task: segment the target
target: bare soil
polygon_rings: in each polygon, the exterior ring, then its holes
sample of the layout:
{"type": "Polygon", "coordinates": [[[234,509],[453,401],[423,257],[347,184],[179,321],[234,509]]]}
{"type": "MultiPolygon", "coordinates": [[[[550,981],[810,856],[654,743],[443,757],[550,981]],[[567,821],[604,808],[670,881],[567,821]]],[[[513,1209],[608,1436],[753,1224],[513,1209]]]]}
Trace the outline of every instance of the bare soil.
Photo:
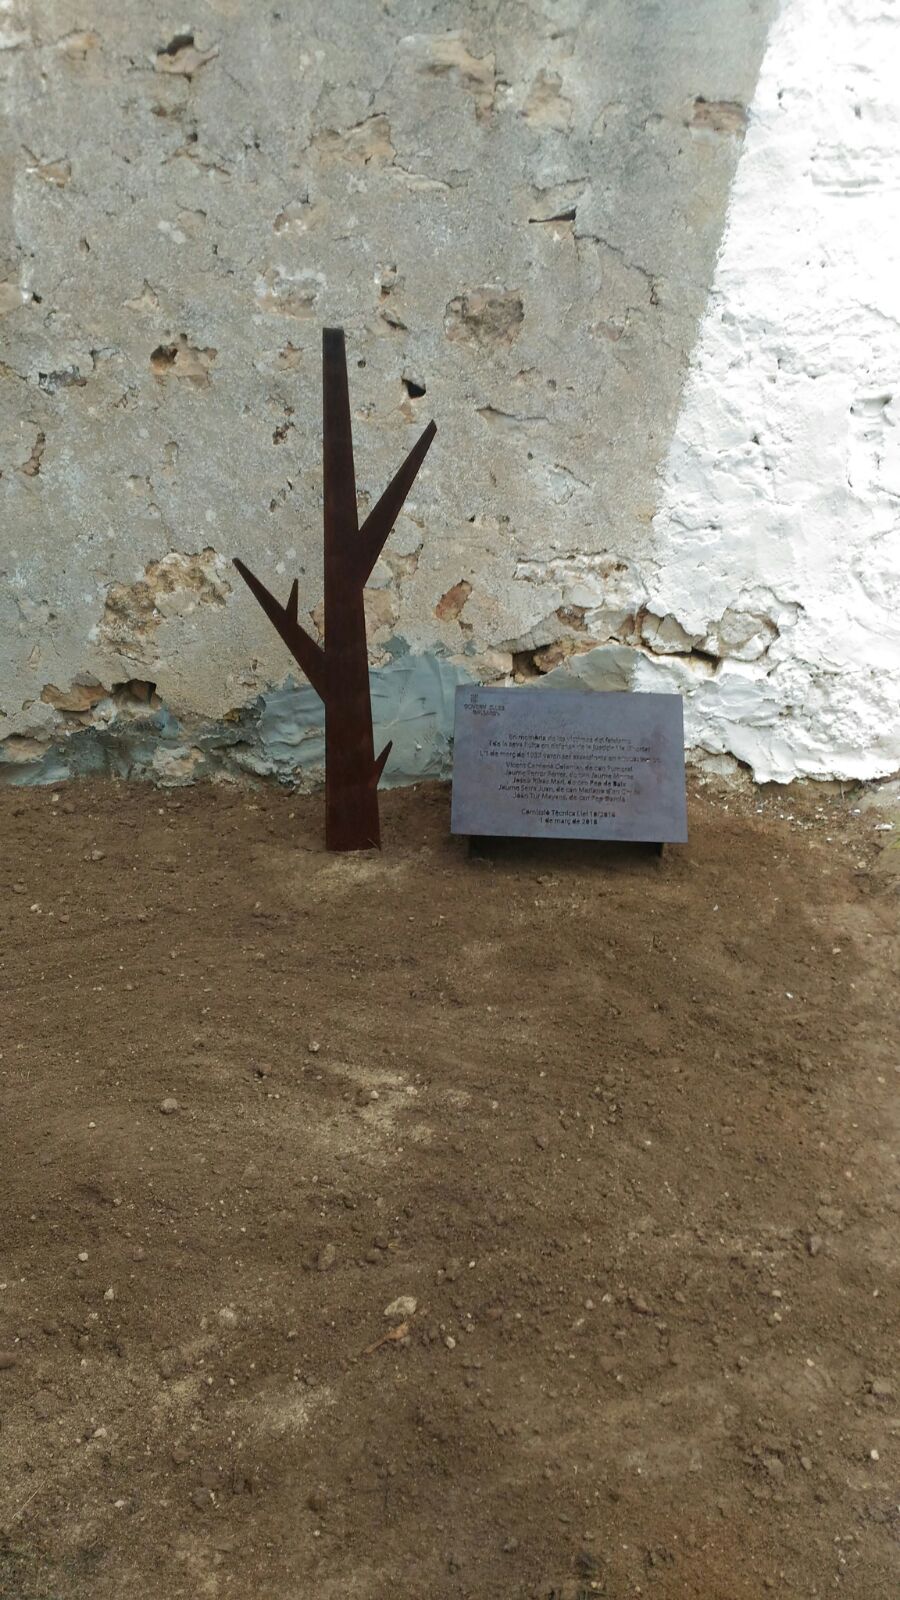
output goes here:
{"type": "Polygon", "coordinates": [[[477,860],[448,835],[448,792],[437,786],[383,797],[384,854],[330,858],[321,849],[321,803],[269,791],[95,785],[0,793],[3,1128],[0,1186],[0,1594],[7,1600],[146,1600],[234,1596],[244,1600],[572,1600],[593,1595],[738,1600],[832,1595],[894,1600],[900,1589],[900,1439],[898,1219],[897,839],[842,797],[692,794],[690,844],[656,860],[641,850],[510,846],[477,860]]]}

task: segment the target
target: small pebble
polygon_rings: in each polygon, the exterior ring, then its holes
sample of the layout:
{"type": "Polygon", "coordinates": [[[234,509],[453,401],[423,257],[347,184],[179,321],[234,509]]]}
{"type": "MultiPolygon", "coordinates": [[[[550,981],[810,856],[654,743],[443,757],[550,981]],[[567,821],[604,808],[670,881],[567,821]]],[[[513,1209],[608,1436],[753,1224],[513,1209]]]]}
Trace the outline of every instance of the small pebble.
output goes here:
{"type": "Polygon", "coordinates": [[[310,1040],[308,1043],[308,1051],[314,1054],[319,1053],[321,1046],[317,1040],[310,1040]]]}
{"type": "Polygon", "coordinates": [[[84,1263],[88,1261],[89,1257],[87,1250],[79,1252],[77,1257],[78,1261],[84,1263]]]}
{"type": "Polygon", "coordinates": [[[159,1110],[162,1114],[167,1115],[173,1114],[179,1110],[179,1104],[176,1098],[168,1097],[159,1102],[159,1110]]]}
{"type": "Polygon", "coordinates": [[[821,1236],[812,1233],[807,1240],[807,1250],[809,1255],[813,1257],[817,1256],[821,1251],[823,1242],[821,1236]]]}
{"type": "Polygon", "coordinates": [[[210,1489],[202,1487],[198,1487],[192,1491],[191,1498],[193,1505],[200,1511],[207,1511],[213,1504],[213,1495],[210,1489]]]}
{"type": "Polygon", "coordinates": [[[389,1319],[396,1318],[403,1319],[413,1316],[417,1309],[417,1299],[411,1296],[401,1295],[384,1308],[384,1316],[389,1319]]]}
{"type": "Polygon", "coordinates": [[[105,1292],[103,1297],[104,1301],[108,1303],[114,1301],[115,1297],[115,1290],[111,1285],[105,1292]]]}
{"type": "Polygon", "coordinates": [[[221,1326],[228,1329],[235,1329],[238,1325],[238,1315],[233,1306],[226,1306],[221,1308],[218,1314],[218,1321],[221,1326]]]}
{"type": "Polygon", "coordinates": [[[456,1347],[456,1341],[454,1337],[448,1334],[445,1338],[444,1342],[447,1349],[453,1351],[456,1347]]]}
{"type": "Polygon", "coordinates": [[[316,1259],[316,1266],[319,1271],[327,1271],[334,1265],[337,1258],[337,1250],[333,1243],[328,1243],[319,1250],[316,1259]]]}

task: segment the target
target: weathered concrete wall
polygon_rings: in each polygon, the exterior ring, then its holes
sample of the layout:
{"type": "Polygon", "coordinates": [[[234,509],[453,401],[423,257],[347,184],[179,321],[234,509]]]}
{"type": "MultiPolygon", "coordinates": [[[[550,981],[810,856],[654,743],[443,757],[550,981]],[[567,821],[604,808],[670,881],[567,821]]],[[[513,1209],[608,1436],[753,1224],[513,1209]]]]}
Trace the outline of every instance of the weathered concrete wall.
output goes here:
{"type": "MultiPolygon", "coordinates": [[[[198,0],[186,18],[151,0],[5,0],[1,14],[11,226],[1,271],[3,536],[0,554],[0,745],[7,775],[28,782],[91,763],[179,778],[219,767],[315,771],[322,761],[314,696],[289,687],[285,650],[228,566],[234,552],[283,590],[298,572],[302,606],[318,622],[321,585],[320,326],[341,323],[348,331],[361,505],[378,495],[426,419],[436,416],[439,437],[371,582],[369,610],[377,715],[397,742],[388,778],[436,769],[445,757],[450,687],[458,677],[537,676],[609,639],[640,660],[683,633],[649,615],[653,592],[677,615],[659,580],[658,482],[712,276],[743,128],[773,7],[768,0],[499,0],[250,4],[250,0],[198,0]]],[[[703,631],[728,628],[729,594],[703,631]]]]}

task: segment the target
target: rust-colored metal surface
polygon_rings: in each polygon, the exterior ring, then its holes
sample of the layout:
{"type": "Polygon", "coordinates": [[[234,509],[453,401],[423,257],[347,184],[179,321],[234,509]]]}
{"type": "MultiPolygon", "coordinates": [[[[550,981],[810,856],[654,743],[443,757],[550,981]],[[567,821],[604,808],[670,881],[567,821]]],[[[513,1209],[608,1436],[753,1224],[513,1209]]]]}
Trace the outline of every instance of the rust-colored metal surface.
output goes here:
{"type": "Polygon", "coordinates": [[[325,705],[326,781],[326,848],[337,851],[380,848],[377,786],[391,747],[389,743],[375,758],[372,722],[364,606],[364,588],[414,481],[437,429],[432,421],[360,528],[358,521],[344,330],[324,329],[323,334],[324,595],[325,647],[320,646],[298,622],[298,585],[295,579],[286,605],[282,606],[238,557],[234,564],[325,705]]]}

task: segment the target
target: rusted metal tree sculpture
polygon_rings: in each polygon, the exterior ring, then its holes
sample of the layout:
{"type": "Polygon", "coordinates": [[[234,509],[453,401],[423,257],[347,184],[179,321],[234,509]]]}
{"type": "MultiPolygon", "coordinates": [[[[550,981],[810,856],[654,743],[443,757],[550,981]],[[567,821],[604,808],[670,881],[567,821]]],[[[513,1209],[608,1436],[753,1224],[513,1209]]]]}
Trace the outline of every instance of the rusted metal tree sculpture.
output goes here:
{"type": "Polygon", "coordinates": [[[377,786],[391,747],[390,742],[375,759],[372,722],[364,605],[364,589],[435,434],[436,426],[430,423],[360,528],[358,520],[344,332],[340,329],[323,329],[324,649],[305,631],[298,621],[298,581],[294,580],[286,606],[282,606],[238,557],[234,564],[325,705],[326,789],[326,848],[337,851],[381,848],[377,786]]]}

